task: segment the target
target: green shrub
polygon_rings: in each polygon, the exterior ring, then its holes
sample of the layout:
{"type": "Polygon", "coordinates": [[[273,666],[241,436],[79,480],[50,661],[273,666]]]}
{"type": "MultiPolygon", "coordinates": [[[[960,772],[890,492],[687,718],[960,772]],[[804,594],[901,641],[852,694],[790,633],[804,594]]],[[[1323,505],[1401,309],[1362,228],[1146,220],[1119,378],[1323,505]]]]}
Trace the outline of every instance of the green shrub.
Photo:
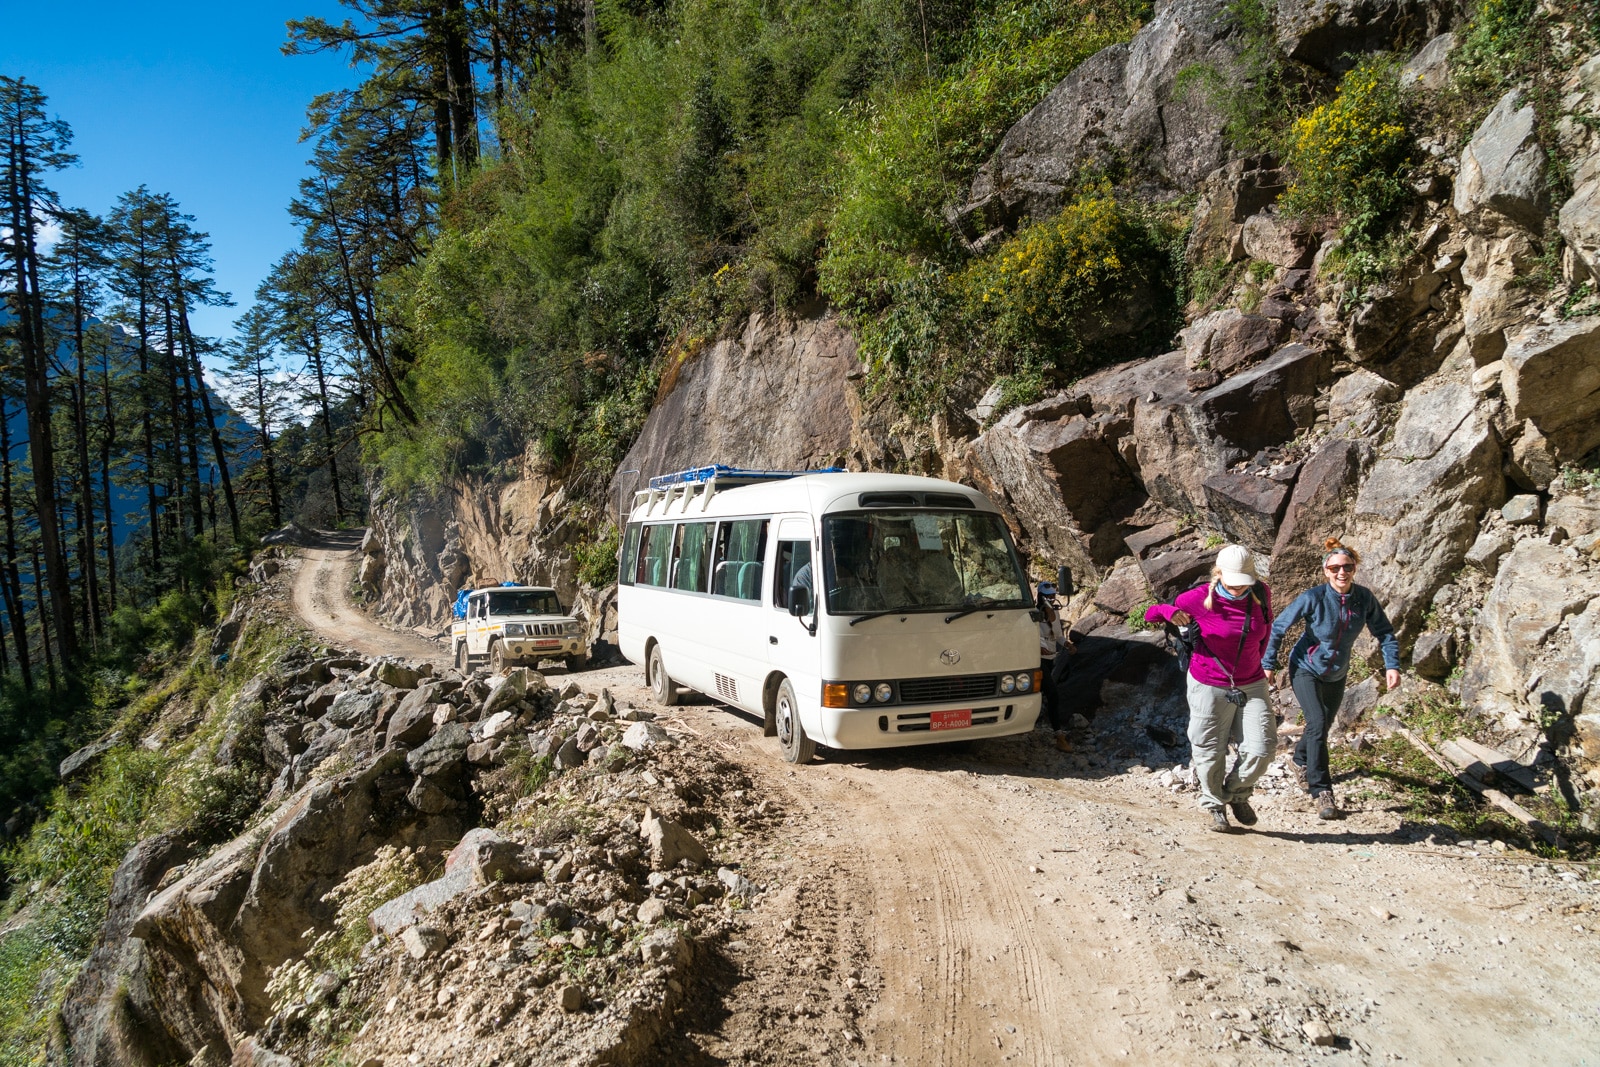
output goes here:
{"type": "Polygon", "coordinates": [[[205,603],[187,590],[174,589],[163,596],[147,614],[146,619],[151,637],[165,651],[175,651],[187,645],[202,621],[205,609],[205,603]]]}
{"type": "Polygon", "coordinates": [[[1460,88],[1498,88],[1523,80],[1537,44],[1536,0],[1482,0],[1472,12],[1472,17],[1451,59],[1453,79],[1460,88]]]}
{"type": "Polygon", "coordinates": [[[1025,227],[986,258],[973,262],[962,281],[973,311],[990,322],[1000,337],[1012,341],[1036,341],[1072,349],[1080,348],[1083,334],[1113,331],[1119,324],[1110,318],[1127,313],[1124,297],[1148,288],[1158,278],[1164,265],[1139,217],[1117,201],[1107,183],[1097,184],[1067,204],[1059,214],[1025,227]]]}
{"type": "Polygon", "coordinates": [[[608,523],[603,527],[597,540],[578,544],[572,551],[579,579],[590,586],[598,588],[615,582],[620,544],[620,535],[616,527],[608,523]]]}
{"type": "Polygon", "coordinates": [[[1285,208],[1303,216],[1339,216],[1345,234],[1373,235],[1407,198],[1405,180],[1412,143],[1406,120],[1405,98],[1397,77],[1398,65],[1391,56],[1367,59],[1343,76],[1335,97],[1294,121],[1285,159],[1296,175],[1282,198],[1285,208]]]}
{"type": "Polygon", "coordinates": [[[1229,0],[1224,16],[1238,28],[1238,54],[1227,70],[1210,64],[1195,64],[1180,72],[1175,88],[1180,95],[1202,90],[1209,102],[1223,113],[1225,134],[1241,153],[1275,152],[1289,120],[1296,112],[1304,94],[1299,80],[1292,75],[1276,37],[1276,0],[1229,0]]]}
{"type": "Polygon", "coordinates": [[[1337,218],[1341,244],[1331,266],[1359,282],[1374,280],[1392,268],[1404,254],[1385,242],[1401,210],[1413,197],[1408,184],[1414,143],[1408,124],[1407,98],[1398,78],[1399,64],[1392,56],[1369,57],[1343,76],[1335,97],[1293,122],[1284,158],[1295,175],[1280,202],[1288,213],[1306,218],[1337,218]]]}

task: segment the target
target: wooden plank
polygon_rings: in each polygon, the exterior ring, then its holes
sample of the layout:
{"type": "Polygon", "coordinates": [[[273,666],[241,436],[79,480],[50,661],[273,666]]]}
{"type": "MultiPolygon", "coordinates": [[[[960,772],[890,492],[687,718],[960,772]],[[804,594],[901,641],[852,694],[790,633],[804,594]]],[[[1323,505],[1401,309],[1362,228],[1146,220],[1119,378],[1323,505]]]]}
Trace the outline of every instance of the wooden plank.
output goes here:
{"type": "Polygon", "coordinates": [[[1494,773],[1502,779],[1515,784],[1532,793],[1535,787],[1535,780],[1532,770],[1505,754],[1465,737],[1460,737],[1454,741],[1459,747],[1493,770],[1494,773]]]}
{"type": "Polygon", "coordinates": [[[1500,791],[1491,788],[1465,772],[1456,770],[1436,751],[1419,737],[1393,717],[1385,716],[1375,721],[1380,727],[1399,734],[1442,770],[1512,817],[1527,829],[1548,843],[1561,848],[1562,843],[1555,830],[1535,817],[1500,791]]]}
{"type": "Polygon", "coordinates": [[[1447,740],[1438,745],[1439,753],[1460,772],[1466,773],[1484,784],[1494,784],[1495,776],[1493,769],[1455,741],[1447,740]]]}

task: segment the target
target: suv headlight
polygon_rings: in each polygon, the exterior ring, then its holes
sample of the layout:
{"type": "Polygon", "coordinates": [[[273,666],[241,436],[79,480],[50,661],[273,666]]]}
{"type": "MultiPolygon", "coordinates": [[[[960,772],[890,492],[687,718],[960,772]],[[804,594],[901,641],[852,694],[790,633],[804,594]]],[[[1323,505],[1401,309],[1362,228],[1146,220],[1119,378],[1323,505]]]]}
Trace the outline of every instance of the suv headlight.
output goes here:
{"type": "Polygon", "coordinates": [[[564,628],[564,632],[568,634],[577,634],[581,632],[581,626],[579,622],[575,621],[570,621],[565,623],[564,628]]]}
{"type": "Polygon", "coordinates": [[[508,623],[504,625],[504,634],[508,637],[521,637],[524,633],[524,625],[516,623],[508,623]]]}

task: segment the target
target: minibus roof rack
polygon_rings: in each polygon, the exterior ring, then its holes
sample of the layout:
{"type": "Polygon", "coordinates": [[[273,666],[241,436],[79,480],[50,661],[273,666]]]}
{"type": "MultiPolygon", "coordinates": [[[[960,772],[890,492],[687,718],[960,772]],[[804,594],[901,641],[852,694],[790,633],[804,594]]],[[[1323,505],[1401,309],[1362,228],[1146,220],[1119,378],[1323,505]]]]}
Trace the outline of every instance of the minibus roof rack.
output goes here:
{"type": "Polygon", "coordinates": [[[683,470],[650,478],[648,489],[635,492],[635,506],[645,504],[647,514],[666,514],[676,504],[677,513],[685,513],[692,501],[698,501],[699,510],[704,511],[714,494],[725,489],[799,477],[811,474],[842,473],[844,468],[836,467],[802,470],[767,470],[740,468],[717,464],[683,470]]]}
{"type": "Polygon", "coordinates": [[[769,470],[740,468],[719,464],[715,464],[652,477],[650,481],[650,489],[667,489],[675,486],[699,484],[714,481],[718,482],[720,488],[729,488],[737,484],[750,484],[763,481],[777,480],[822,473],[841,473],[844,468],[836,467],[802,470],[769,470]]]}

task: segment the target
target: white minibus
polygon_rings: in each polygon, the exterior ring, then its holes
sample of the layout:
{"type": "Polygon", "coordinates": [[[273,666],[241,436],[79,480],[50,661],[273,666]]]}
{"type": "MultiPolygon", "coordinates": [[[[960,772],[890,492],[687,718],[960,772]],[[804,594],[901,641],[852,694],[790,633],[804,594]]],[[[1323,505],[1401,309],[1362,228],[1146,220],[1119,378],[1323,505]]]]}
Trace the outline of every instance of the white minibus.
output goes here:
{"type": "Polygon", "coordinates": [[[1040,709],[1038,635],[1028,581],[1005,522],[990,501],[973,489],[942,480],[875,473],[749,471],[712,466],[654,478],[635,498],[619,556],[618,629],[621,652],[644,667],[656,700],[671,705],[681,685],[760,716],[790,762],[807,762],[819,743],[838,749],[867,749],[1006,735],[1032,730],[1040,709]]]}

